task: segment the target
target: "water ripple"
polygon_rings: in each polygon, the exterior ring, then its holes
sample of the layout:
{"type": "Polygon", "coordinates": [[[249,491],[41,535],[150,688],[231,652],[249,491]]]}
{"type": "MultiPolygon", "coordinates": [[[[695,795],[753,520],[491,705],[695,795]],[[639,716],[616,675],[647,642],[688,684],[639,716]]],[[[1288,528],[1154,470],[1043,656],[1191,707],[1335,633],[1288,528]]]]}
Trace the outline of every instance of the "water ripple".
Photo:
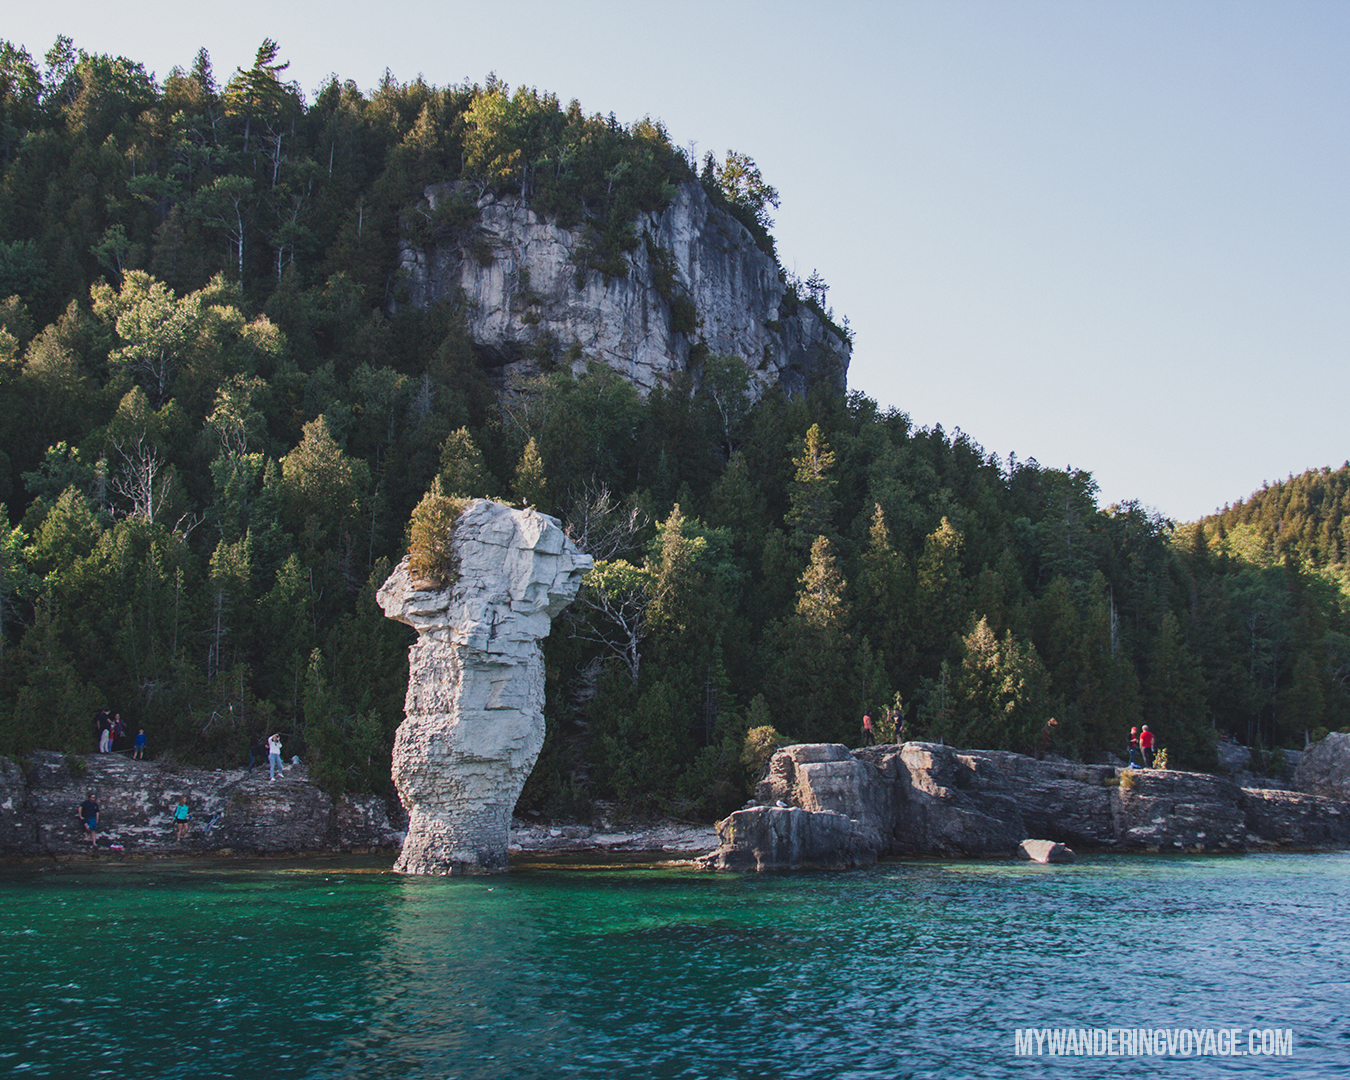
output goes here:
{"type": "Polygon", "coordinates": [[[1025,1077],[1070,1068],[1082,1076],[1250,1076],[1283,1064],[1280,1076],[1345,1076],[1350,1054],[1343,1004],[1350,987],[1350,915],[1344,908],[1350,856],[1243,857],[1098,858],[1059,868],[1003,863],[892,862],[866,872],[775,877],[711,876],[638,867],[609,871],[526,871],[490,881],[397,878],[353,861],[333,869],[242,864],[0,873],[7,924],[0,940],[0,1063],[17,1075],[179,1077],[569,1078],[1025,1077]],[[1014,1027],[1267,1025],[1296,1031],[1295,1060],[1028,1060],[1013,1056],[1014,1027]]]}

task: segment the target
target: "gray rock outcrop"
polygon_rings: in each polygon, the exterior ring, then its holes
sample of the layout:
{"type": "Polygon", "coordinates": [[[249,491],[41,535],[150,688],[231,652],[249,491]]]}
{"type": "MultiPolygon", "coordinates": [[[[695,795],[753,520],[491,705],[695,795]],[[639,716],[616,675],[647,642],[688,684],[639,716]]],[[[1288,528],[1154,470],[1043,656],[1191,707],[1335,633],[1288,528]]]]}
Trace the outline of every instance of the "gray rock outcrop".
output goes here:
{"type": "MultiPolygon", "coordinates": [[[[567,229],[539,216],[518,198],[481,198],[474,225],[423,247],[405,241],[400,260],[412,305],[424,307],[446,296],[463,296],[470,334],[502,376],[537,373],[541,356],[551,364],[569,364],[579,374],[588,358],[599,360],[626,377],[644,394],[688,367],[692,348],[700,347],[717,356],[738,356],[747,364],[754,398],[775,383],[795,395],[822,381],[844,391],[851,348],[844,336],[810,309],[789,299],[775,260],[760,250],[744,225],[713,205],[699,183],[684,183],[664,213],[641,215],[634,232],[647,240],[625,257],[626,276],[606,278],[597,272],[579,272],[578,252],[586,242],[582,231],[567,229]],[[686,310],[684,330],[675,312],[676,299],[686,310]]],[[[425,192],[429,217],[447,200],[466,198],[463,184],[430,186],[425,192]]]]}
{"type": "Polygon", "coordinates": [[[794,836],[811,838],[811,863],[829,865],[828,836],[837,836],[845,846],[838,855],[849,865],[863,864],[857,845],[874,836],[878,855],[1008,857],[1030,836],[1080,851],[1209,852],[1350,847],[1350,803],[1315,795],[1243,787],[1218,776],[1172,770],[1130,770],[1033,758],[1003,751],[965,751],[927,742],[853,749],[830,744],[790,746],[777,750],[755,795],[759,806],[737,812],[735,829],[719,831],[722,847],[703,862],[710,867],[790,868],[797,851],[744,826],[759,810],[769,807],[847,819],[854,829],[832,819],[818,834],[807,821],[793,822],[794,836]]]}
{"type": "Polygon", "coordinates": [[[396,787],[409,816],[408,835],[395,869],[407,873],[490,873],[507,869],[511,814],[544,741],[544,674],[541,644],[554,618],[573,600],[592,561],[568,540],[555,519],[531,510],[518,510],[484,500],[472,500],[455,524],[453,542],[459,565],[459,580],[445,590],[423,588],[411,578],[406,557],[380,589],[377,598],[387,616],[416,628],[419,639],[410,647],[405,719],[396,733],[392,769],[396,787]]]}
{"type": "Polygon", "coordinates": [[[1311,794],[1320,795],[1338,799],[1350,799],[1350,733],[1332,732],[1302,753],[1293,774],[1293,783],[1297,790],[1311,794]]]}
{"type": "Polygon", "coordinates": [[[797,807],[762,806],[734,812],[718,824],[719,848],[700,862],[713,869],[756,871],[787,869],[850,869],[876,863],[882,840],[872,827],[833,810],[807,811],[797,807]]]}
{"type": "Polygon", "coordinates": [[[59,856],[88,852],[90,846],[75,812],[91,789],[100,805],[100,852],[115,844],[128,856],[192,853],[266,855],[396,849],[403,838],[382,797],[346,795],[336,800],[310,782],[304,765],[288,766],[283,778],[270,782],[267,768],[220,770],[198,769],[155,760],[135,761],[121,754],[66,755],[35,750],[18,763],[0,759],[0,857],[59,856]],[[172,813],[180,797],[187,798],[192,817],[188,840],[178,843],[172,813]],[[218,823],[207,832],[203,826],[219,814],[218,823]]]}

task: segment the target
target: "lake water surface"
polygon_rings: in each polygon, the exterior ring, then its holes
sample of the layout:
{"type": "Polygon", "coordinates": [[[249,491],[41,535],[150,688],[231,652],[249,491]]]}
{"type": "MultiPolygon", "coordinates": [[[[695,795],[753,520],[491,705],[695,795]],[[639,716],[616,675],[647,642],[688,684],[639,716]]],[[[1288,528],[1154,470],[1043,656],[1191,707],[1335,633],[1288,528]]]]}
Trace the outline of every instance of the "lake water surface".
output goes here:
{"type": "Polygon", "coordinates": [[[1008,862],[892,862],[854,873],[733,877],[643,866],[597,869],[521,864],[510,875],[474,879],[397,877],[379,861],[74,863],[0,868],[0,1073],[37,1077],[644,1078],[747,1078],[1209,1076],[1345,1077],[1350,1071],[1350,854],[1225,857],[1094,857],[1056,868],[1008,862]],[[1250,1030],[1293,1030],[1292,1056],[1032,1057],[1015,1055],[1016,1028],[1238,1028],[1243,1050],[1250,1030]]]}

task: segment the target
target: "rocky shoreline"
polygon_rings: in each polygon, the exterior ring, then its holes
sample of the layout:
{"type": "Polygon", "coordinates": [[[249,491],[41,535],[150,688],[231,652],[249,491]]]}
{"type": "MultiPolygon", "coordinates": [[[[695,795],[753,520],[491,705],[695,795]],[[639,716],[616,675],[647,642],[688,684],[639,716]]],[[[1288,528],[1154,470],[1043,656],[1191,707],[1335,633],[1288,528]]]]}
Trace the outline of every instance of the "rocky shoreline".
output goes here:
{"type": "MultiPolygon", "coordinates": [[[[399,803],[368,794],[333,799],[311,782],[304,763],[288,765],[281,779],[271,781],[265,761],[251,769],[204,770],[156,760],[134,761],[121,754],[68,755],[36,750],[20,763],[0,758],[0,860],[163,857],[170,856],[260,857],[348,854],[388,854],[391,864],[402,849],[407,822],[399,803]],[[75,811],[90,789],[102,807],[97,855],[92,854],[75,811]],[[192,815],[188,840],[178,843],[172,813],[179,796],[187,796],[192,815]]],[[[563,824],[516,818],[512,825],[510,852],[525,857],[592,854],[684,860],[710,852],[718,843],[714,826],[665,821],[637,824],[615,823],[603,810],[592,825],[563,824]]]]}
{"type": "MultiPolygon", "coordinates": [[[[1082,764],[1061,759],[1038,760],[1007,751],[960,750],[940,744],[914,742],[854,750],[835,744],[802,744],[777,750],[751,804],[718,823],[720,848],[700,862],[713,871],[866,867],[882,856],[1011,857],[1029,840],[1050,842],[1076,851],[1211,853],[1350,849],[1350,803],[1341,795],[1243,787],[1228,778],[1202,773],[1082,764]]],[[[1320,744],[1303,757],[1295,776],[1329,772],[1320,744]]],[[[1322,782],[1320,791],[1340,791],[1322,782]]]]}
{"type": "Polygon", "coordinates": [[[157,760],[135,761],[120,753],[72,755],[36,750],[19,762],[0,760],[0,859],[89,855],[90,845],[75,811],[90,790],[101,806],[98,852],[132,856],[201,853],[254,856],[318,853],[396,851],[403,841],[397,814],[379,796],[346,796],[335,800],[310,781],[304,764],[290,764],[281,778],[270,781],[266,760],[252,769],[205,770],[157,760]],[[172,810],[182,796],[187,798],[192,820],[187,841],[177,842],[172,810]]]}
{"type": "MultiPolygon", "coordinates": [[[[1350,773],[1341,762],[1350,755],[1350,736],[1333,736],[1304,755],[1291,781],[1312,790],[1297,791],[1243,786],[1225,777],[1172,770],[1134,770],[919,743],[852,750],[833,744],[797,745],[777,751],[751,803],[714,826],[666,820],[638,823],[616,820],[613,807],[599,803],[592,823],[568,824],[531,817],[512,819],[510,855],[523,861],[621,862],[635,860],[689,864],[719,871],[864,867],[883,857],[1015,858],[1028,839],[1086,852],[1246,852],[1350,849],[1350,773]]],[[[304,764],[291,764],[281,779],[269,780],[267,769],[202,770],[165,761],[133,761],[119,754],[67,755],[38,751],[19,762],[0,759],[0,860],[158,857],[196,855],[240,858],[351,854],[399,855],[406,835],[406,818],[399,803],[370,795],[332,798],[311,782],[304,764]],[[98,854],[92,856],[75,811],[90,789],[103,807],[98,854]],[[189,838],[176,843],[172,809],[186,795],[193,814],[189,838]]]]}

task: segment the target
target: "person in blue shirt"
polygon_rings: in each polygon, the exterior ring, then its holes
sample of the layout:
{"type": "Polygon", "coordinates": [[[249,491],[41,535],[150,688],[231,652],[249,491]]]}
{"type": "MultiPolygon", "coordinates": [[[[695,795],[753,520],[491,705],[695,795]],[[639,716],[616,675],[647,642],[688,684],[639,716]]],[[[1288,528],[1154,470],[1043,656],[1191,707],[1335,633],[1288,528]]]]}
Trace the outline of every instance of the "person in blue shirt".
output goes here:
{"type": "Polygon", "coordinates": [[[186,796],[181,796],[174,810],[174,819],[177,828],[176,841],[181,842],[186,838],[189,827],[189,808],[186,796]]]}

